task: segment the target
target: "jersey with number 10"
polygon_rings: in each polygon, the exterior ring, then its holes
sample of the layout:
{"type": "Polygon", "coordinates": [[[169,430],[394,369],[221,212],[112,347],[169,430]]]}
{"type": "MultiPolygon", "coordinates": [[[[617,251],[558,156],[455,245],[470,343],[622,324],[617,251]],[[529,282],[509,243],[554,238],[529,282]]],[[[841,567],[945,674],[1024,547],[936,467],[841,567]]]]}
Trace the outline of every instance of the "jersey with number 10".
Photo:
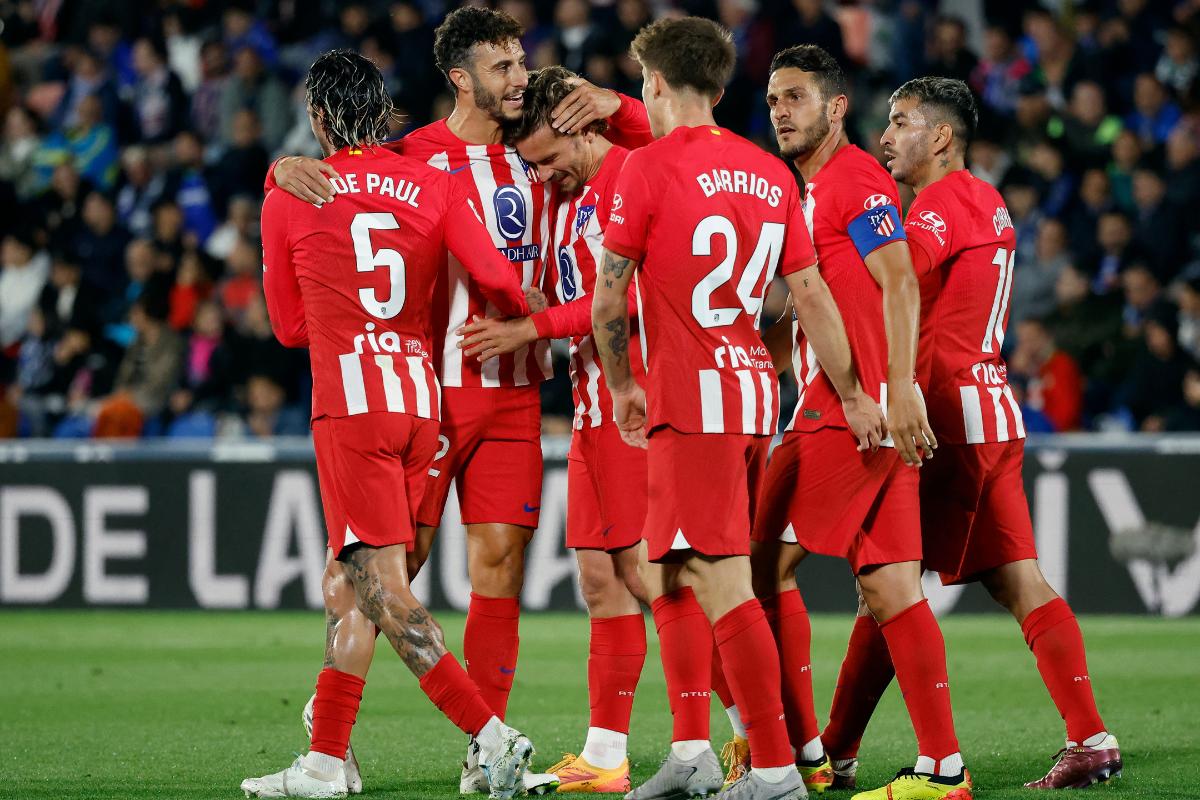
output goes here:
{"type": "Polygon", "coordinates": [[[371,412],[398,412],[431,419],[439,419],[439,386],[431,355],[431,297],[447,251],[472,263],[474,276],[507,314],[528,313],[520,288],[511,276],[508,262],[496,252],[485,229],[471,208],[465,191],[446,173],[380,148],[344,149],[326,159],[342,176],[333,181],[337,200],[317,208],[277,188],[268,192],[263,208],[264,289],[272,324],[280,341],[289,346],[309,345],[313,376],[313,418],[347,416],[371,412]]]}
{"type": "Polygon", "coordinates": [[[919,193],[906,216],[906,229],[922,288],[923,306],[919,363],[920,385],[925,388],[929,421],[939,440],[960,444],[975,444],[1025,438],[1022,415],[1007,382],[1007,367],[1001,355],[1008,315],[1015,254],[1015,232],[1006,207],[998,191],[966,170],[959,170],[931,184],[919,193]]]}
{"type": "Polygon", "coordinates": [[[680,432],[769,435],[776,432],[780,396],[772,360],[757,331],[764,293],[777,270],[786,275],[814,265],[816,259],[800,208],[798,188],[786,164],[730,131],[712,126],[682,127],[628,156],[616,186],[604,248],[639,262],[638,283],[643,354],[646,366],[647,429],[669,426],[680,432]]]}

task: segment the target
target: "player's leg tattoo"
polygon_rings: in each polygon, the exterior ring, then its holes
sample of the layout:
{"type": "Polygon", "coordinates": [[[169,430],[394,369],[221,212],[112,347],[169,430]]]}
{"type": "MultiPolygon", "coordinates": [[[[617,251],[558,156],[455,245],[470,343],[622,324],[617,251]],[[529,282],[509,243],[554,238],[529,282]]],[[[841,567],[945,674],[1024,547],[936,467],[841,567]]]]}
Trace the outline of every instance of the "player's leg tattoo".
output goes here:
{"type": "Polygon", "coordinates": [[[325,611],[326,615],[327,632],[323,667],[337,669],[336,660],[334,653],[334,644],[338,625],[341,621],[341,617],[336,610],[327,607],[325,611]]]}
{"type": "Polygon", "coordinates": [[[398,559],[393,570],[380,557],[380,549],[360,546],[347,556],[345,563],[347,572],[355,588],[359,607],[387,638],[397,653],[415,675],[420,678],[433,667],[446,652],[442,630],[426,609],[422,607],[412,595],[404,578],[407,568],[404,559],[398,559]]]}

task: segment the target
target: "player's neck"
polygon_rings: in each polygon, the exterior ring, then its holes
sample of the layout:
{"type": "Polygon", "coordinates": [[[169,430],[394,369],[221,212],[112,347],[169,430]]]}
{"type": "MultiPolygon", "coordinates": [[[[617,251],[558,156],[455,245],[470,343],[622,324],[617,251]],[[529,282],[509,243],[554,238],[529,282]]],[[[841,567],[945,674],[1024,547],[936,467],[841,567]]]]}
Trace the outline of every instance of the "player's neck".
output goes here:
{"type": "Polygon", "coordinates": [[[668,134],[678,128],[685,127],[717,126],[713,113],[712,107],[708,100],[704,98],[693,99],[688,97],[676,96],[667,105],[665,112],[668,134]]]}
{"type": "Polygon", "coordinates": [[[592,162],[589,165],[589,169],[587,177],[587,181],[594,179],[601,169],[605,159],[612,146],[610,142],[602,136],[596,136],[591,145],[592,162]]]}
{"type": "Polygon", "coordinates": [[[800,173],[805,183],[810,182],[820,169],[841,149],[850,144],[844,129],[840,129],[828,136],[814,149],[804,156],[796,158],[793,163],[796,168],[800,173]]]}
{"type": "Polygon", "coordinates": [[[470,144],[492,144],[501,142],[503,133],[500,125],[493,117],[479,109],[472,103],[459,98],[456,102],[453,110],[446,120],[447,127],[457,137],[470,144]]]}
{"type": "Polygon", "coordinates": [[[918,194],[928,186],[954,173],[965,169],[965,162],[961,155],[949,157],[935,156],[928,166],[923,176],[914,182],[912,186],[914,193],[918,194]]]}

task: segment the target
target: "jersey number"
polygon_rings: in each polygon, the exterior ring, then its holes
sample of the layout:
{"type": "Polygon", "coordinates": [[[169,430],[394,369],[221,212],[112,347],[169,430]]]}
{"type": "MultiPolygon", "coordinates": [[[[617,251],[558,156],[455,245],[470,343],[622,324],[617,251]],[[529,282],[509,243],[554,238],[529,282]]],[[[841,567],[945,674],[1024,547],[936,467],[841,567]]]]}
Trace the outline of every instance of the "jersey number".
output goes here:
{"type": "Polygon", "coordinates": [[[714,215],[702,219],[693,233],[692,252],[693,256],[712,256],[712,239],[719,234],[725,239],[726,254],[723,260],[694,287],[692,294],[692,313],[702,328],[722,327],[733,323],[742,312],[754,316],[756,320],[761,311],[766,287],[773,276],[781,253],[785,229],[784,223],[764,222],[756,247],[737,284],[736,291],[742,307],[712,307],[712,294],[733,278],[735,262],[738,250],[737,232],[732,222],[726,217],[714,215]]]}
{"type": "Polygon", "coordinates": [[[1016,253],[1008,251],[1004,248],[998,248],[992,262],[999,270],[996,291],[982,344],[982,353],[997,353],[1003,346],[1005,333],[1004,324],[1012,283],[1012,276],[1016,253]]]}
{"type": "Polygon", "coordinates": [[[360,288],[358,294],[361,305],[373,316],[382,319],[394,318],[402,310],[406,297],[405,264],[404,258],[398,251],[388,248],[373,250],[369,233],[373,230],[396,230],[400,227],[392,213],[360,213],[355,215],[350,227],[355,256],[357,272],[371,272],[380,267],[387,267],[389,271],[390,293],[386,300],[380,302],[374,288],[360,288]]]}

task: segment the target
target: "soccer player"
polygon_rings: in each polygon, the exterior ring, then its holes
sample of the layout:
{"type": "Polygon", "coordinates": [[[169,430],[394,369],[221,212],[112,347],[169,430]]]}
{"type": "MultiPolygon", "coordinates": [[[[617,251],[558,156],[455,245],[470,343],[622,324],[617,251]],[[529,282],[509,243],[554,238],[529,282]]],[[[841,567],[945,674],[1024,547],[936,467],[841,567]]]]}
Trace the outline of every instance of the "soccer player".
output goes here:
{"type": "MultiPolygon", "coordinates": [[[[538,523],[542,476],[539,383],[551,373],[545,341],[483,364],[463,356],[453,332],[476,316],[494,310],[458,258],[449,253],[445,275],[438,280],[433,302],[434,350],[443,388],[441,428],[429,485],[417,514],[418,530],[409,570],[414,574],[427,555],[453,481],[456,487],[462,520],[467,529],[467,567],[472,590],[463,642],[468,670],[490,705],[503,720],[517,667],[519,598],[524,576],[524,552],[538,523]]],[[[387,146],[452,174],[486,223],[494,247],[507,257],[524,288],[544,286],[542,250],[549,237],[551,197],[513,148],[502,143],[503,130],[520,122],[527,77],[520,25],[505,13],[469,6],[450,13],[436,31],[433,56],[456,97],[451,115],[387,146]]],[[[584,125],[597,118],[609,118],[618,130],[640,111],[632,101],[584,82],[556,110],[556,125],[584,125]]],[[[292,157],[278,161],[269,180],[311,204],[331,201],[329,179],[337,170],[317,160],[292,157]]],[[[469,743],[460,785],[463,793],[487,790],[474,743],[469,743]]]]}
{"type": "MultiPolygon", "coordinates": [[[[556,130],[552,113],[572,91],[577,77],[563,67],[550,67],[530,74],[521,124],[510,136],[522,158],[536,168],[542,180],[556,187],[556,206],[551,212],[552,242],[547,269],[553,270],[556,304],[525,319],[481,319],[463,327],[465,355],[487,360],[525,347],[537,340],[570,337],[571,375],[576,410],[568,462],[567,546],[576,551],[581,591],[588,608],[591,629],[588,670],[591,716],[584,747],[578,756],[569,755],[549,770],[560,778],[559,792],[626,792],[630,789],[627,740],[634,695],[646,655],[646,635],[640,604],[647,601],[638,573],[638,551],[646,510],[646,452],[624,444],[613,417],[612,403],[591,335],[591,312],[597,265],[612,210],[614,185],[629,151],[604,139],[605,121],[594,121],[572,135],[556,130]]],[[[640,377],[641,359],[635,356],[634,367],[640,377]]],[[[650,142],[648,123],[642,144],[650,142]]]]}
{"type": "Polygon", "coordinates": [[[822,791],[833,779],[817,728],[812,697],[809,618],[796,584],[795,567],[811,552],[847,558],[855,574],[865,602],[888,644],[917,738],[918,755],[914,768],[901,771],[892,783],[864,797],[969,799],[970,788],[953,725],[943,637],[921,589],[918,467],[936,445],[914,377],[920,296],[899,213],[896,183],[870,155],[849,143],[843,126],[848,103],[841,68],[827,52],[810,44],[782,50],[772,61],[767,97],[780,151],[795,164],[805,181],[804,214],[810,222],[821,271],[843,315],[860,381],[871,398],[885,408],[892,445],[865,452],[846,431],[845,404],[838,400],[824,359],[810,347],[809,337],[796,335],[792,362],[801,392],[785,437],[771,458],[754,526],[753,563],[756,593],[776,614],[787,718],[798,764],[814,789],[822,791]]]}
{"type": "MultiPolygon", "coordinates": [[[[930,419],[942,439],[937,457],[921,471],[920,488],[925,567],[939,572],[944,585],[977,581],[1017,619],[1052,699],[1065,722],[1067,742],[1047,776],[1025,785],[1031,788],[1081,787],[1119,775],[1123,767],[1119,746],[1099,715],[1091,687],[1081,630],[1068,604],[1050,587],[1038,566],[1033,529],[1022,479],[1025,434],[1020,409],[1007,385],[1003,348],[1014,265],[1015,231],[999,193],[965,169],[965,153],[978,121],[975,100],[964,82],[945,78],[920,78],[904,84],[891,97],[890,123],[881,140],[891,174],[918,194],[906,217],[906,229],[926,308],[921,335],[921,366],[930,419]]],[[[867,638],[858,647],[879,655],[874,659],[859,657],[853,639],[837,690],[878,696],[890,679],[885,650],[867,638]]],[[[830,727],[839,726],[839,756],[852,759],[869,715],[848,702],[841,709],[835,704],[830,727]]]]}
{"type": "Polygon", "coordinates": [[[644,100],[657,141],[629,154],[616,185],[593,304],[593,333],[623,439],[647,449],[649,503],[643,536],[646,565],[643,575],[658,630],[674,722],[671,750],[656,775],[628,795],[633,800],[684,797],[718,790],[722,772],[709,743],[708,716],[713,638],[749,732],[752,770],[720,795],[729,798],[800,798],[806,794],[790,748],[780,700],[779,659],[769,625],[751,587],[749,557],[749,525],[778,411],[778,386],[771,358],[757,332],[763,295],[778,266],[792,292],[800,321],[841,392],[854,405],[864,447],[880,433],[881,417],[858,384],[842,324],[815,263],[794,180],[784,164],[714,122],[713,111],[736,60],[730,33],[709,20],[687,18],[654,22],[637,34],[630,51],[642,66],[644,100]],[[637,272],[640,302],[641,348],[646,367],[646,389],[633,378],[627,288],[637,272]]]}
{"type": "MultiPolygon", "coordinates": [[[[429,307],[443,251],[448,248],[460,258],[488,266],[475,274],[499,276],[489,293],[516,313],[524,304],[515,282],[504,283],[508,265],[495,251],[465,192],[445,173],[379,148],[394,111],[380,72],[364,57],[343,49],[323,54],[313,65],[305,82],[310,123],[325,155],[341,174],[334,183],[340,202],[317,208],[279,191],[269,192],[263,207],[264,285],[273,330],[284,345],[310,347],[313,376],[313,430],[322,500],[333,561],[353,590],[357,613],[384,634],[438,708],[478,743],[493,797],[512,797],[533,751],[527,738],[501,721],[444,643],[441,629],[410,591],[406,553],[415,536],[415,512],[425,488],[425,476],[438,448],[439,388],[431,357],[429,307]]],[[[331,651],[317,681],[310,750],[284,771],[241,783],[248,797],[345,797],[347,790],[343,765],[371,658],[343,664],[331,651]]]]}

